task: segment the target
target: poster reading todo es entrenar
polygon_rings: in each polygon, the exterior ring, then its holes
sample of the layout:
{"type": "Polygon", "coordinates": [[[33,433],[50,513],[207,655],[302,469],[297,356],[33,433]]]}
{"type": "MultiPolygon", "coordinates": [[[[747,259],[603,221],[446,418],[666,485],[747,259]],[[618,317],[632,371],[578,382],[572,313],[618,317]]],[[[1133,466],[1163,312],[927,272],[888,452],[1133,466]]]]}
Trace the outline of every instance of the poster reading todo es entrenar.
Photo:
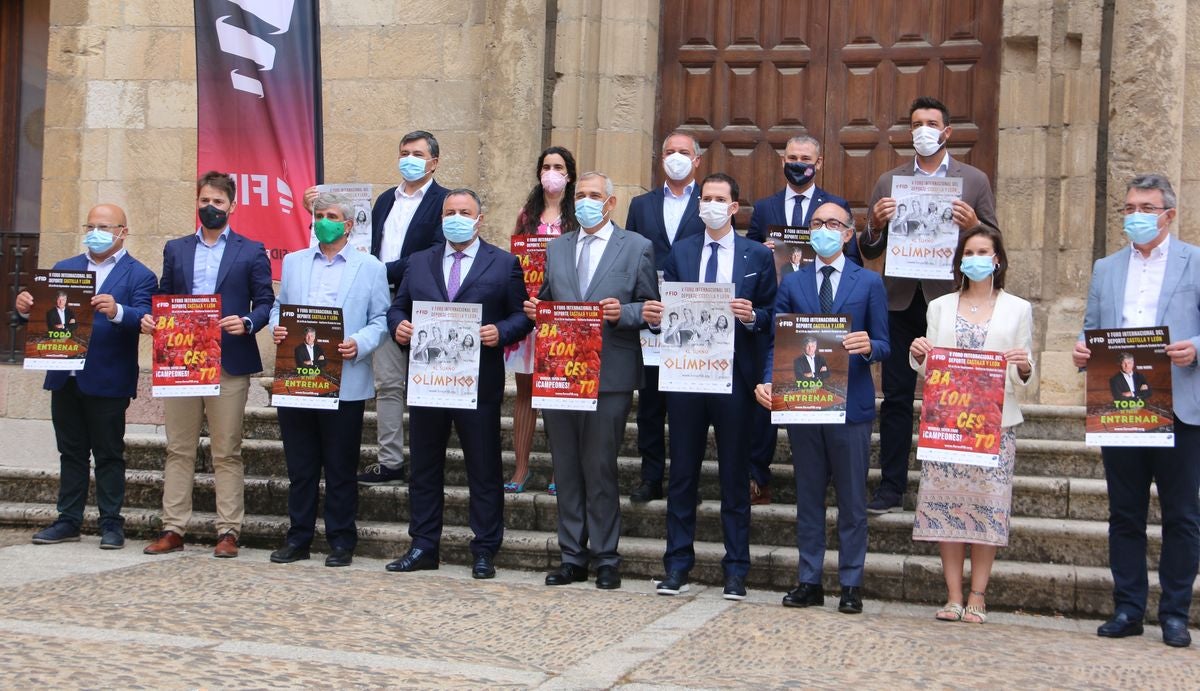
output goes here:
{"type": "Polygon", "coordinates": [[[152,314],[155,324],[153,346],[152,395],[158,397],[213,396],[219,395],[221,362],[221,303],[219,295],[161,295],[153,297],[152,314]]]}
{"type": "Polygon", "coordinates": [[[903,176],[895,176],[893,180],[892,195],[897,205],[896,213],[889,223],[885,265],[885,274],[889,276],[937,280],[953,280],[952,263],[960,231],[953,219],[952,207],[953,201],[962,197],[962,178],[952,177],[939,178],[903,176]]]}
{"type": "Polygon", "coordinates": [[[540,301],[537,306],[535,326],[536,347],[532,405],[536,408],[592,411],[597,410],[603,325],[602,309],[598,303],[540,301]]]}
{"type": "Polygon", "coordinates": [[[78,370],[84,367],[92,326],[94,311],[90,302],[95,293],[95,273],[88,271],[51,270],[35,270],[32,283],[29,289],[33,302],[28,324],[23,368],[35,370],[78,370]]]}
{"type": "Polygon", "coordinates": [[[1005,380],[1007,363],[1001,352],[944,348],[935,348],[926,356],[926,372],[917,453],[917,459],[992,467],[998,467],[1005,380]]]}
{"type": "Polygon", "coordinates": [[[343,333],[342,310],[338,307],[291,305],[280,305],[279,324],[288,334],[277,347],[271,401],[273,406],[331,410],[338,410],[342,361],[338,346],[344,340],[343,333]]]}
{"type": "Polygon", "coordinates": [[[776,424],[805,424],[845,423],[849,356],[842,343],[850,330],[850,315],[810,314],[776,314],[772,383],[772,402],[771,423],[776,424]]]}
{"type": "Polygon", "coordinates": [[[1171,363],[1164,349],[1170,340],[1168,327],[1163,326],[1146,328],[1086,330],[1084,336],[1091,353],[1086,372],[1086,444],[1092,446],[1174,447],[1171,363]]]}

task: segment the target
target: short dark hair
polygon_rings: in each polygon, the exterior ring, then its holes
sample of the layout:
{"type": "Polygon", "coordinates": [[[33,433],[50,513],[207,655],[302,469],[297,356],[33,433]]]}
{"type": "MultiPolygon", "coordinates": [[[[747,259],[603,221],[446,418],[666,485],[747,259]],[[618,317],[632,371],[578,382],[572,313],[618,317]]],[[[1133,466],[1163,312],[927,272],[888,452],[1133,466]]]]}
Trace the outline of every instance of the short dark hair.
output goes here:
{"type": "Polygon", "coordinates": [[[440,158],[440,147],[434,135],[427,131],[421,130],[415,130],[404,135],[401,140],[399,145],[401,148],[406,144],[423,139],[427,142],[429,147],[432,158],[440,158]]]}
{"type": "Polygon", "coordinates": [[[729,184],[731,198],[734,203],[739,201],[740,190],[737,181],[730,176],[724,173],[717,172],[708,175],[702,180],[700,190],[702,195],[704,186],[710,182],[723,182],[729,184]]]}
{"type": "Polygon", "coordinates": [[[998,261],[998,265],[993,275],[993,284],[996,289],[1004,289],[1005,276],[1008,265],[1007,255],[1003,243],[1003,237],[1000,231],[985,225],[981,225],[961,233],[954,257],[952,266],[955,282],[962,287],[963,279],[961,267],[965,246],[968,240],[976,236],[982,235],[987,237],[992,241],[995,254],[998,261]]]}
{"type": "Polygon", "coordinates": [[[236,201],[236,185],[233,177],[228,174],[213,170],[210,170],[201,175],[197,180],[196,192],[198,197],[203,187],[208,186],[213,188],[226,194],[231,203],[236,201]]]}
{"type": "Polygon", "coordinates": [[[911,104],[909,114],[910,120],[914,112],[919,109],[935,109],[940,111],[943,117],[943,125],[950,125],[950,112],[945,104],[935,98],[928,96],[922,96],[915,99],[911,104]]]}

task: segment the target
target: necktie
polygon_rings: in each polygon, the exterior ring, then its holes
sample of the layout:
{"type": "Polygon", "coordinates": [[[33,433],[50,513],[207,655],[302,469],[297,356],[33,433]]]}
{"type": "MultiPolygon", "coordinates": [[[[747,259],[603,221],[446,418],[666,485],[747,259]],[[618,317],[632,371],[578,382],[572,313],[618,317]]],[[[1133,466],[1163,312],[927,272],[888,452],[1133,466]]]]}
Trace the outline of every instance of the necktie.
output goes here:
{"type": "Polygon", "coordinates": [[[447,289],[448,297],[450,301],[454,300],[460,288],[461,282],[461,261],[466,255],[462,252],[453,252],[453,263],[450,271],[447,289]]]}
{"type": "Polygon", "coordinates": [[[580,240],[583,243],[577,264],[577,277],[579,288],[579,294],[581,299],[585,299],[590,282],[590,247],[596,236],[585,234],[580,231],[582,236],[580,240]]]}
{"type": "Polygon", "coordinates": [[[709,243],[710,251],[710,255],[706,264],[704,282],[709,283],[715,283],[717,278],[718,258],[718,251],[720,248],[720,244],[714,241],[709,243]]]}
{"type": "Polygon", "coordinates": [[[802,195],[798,195],[794,197],[794,205],[791,220],[791,226],[803,226],[804,224],[803,201],[805,197],[802,195]]]}
{"type": "Polygon", "coordinates": [[[832,266],[827,265],[820,268],[823,276],[819,291],[819,296],[820,308],[822,313],[831,313],[833,302],[833,289],[831,277],[836,268],[832,266]]]}

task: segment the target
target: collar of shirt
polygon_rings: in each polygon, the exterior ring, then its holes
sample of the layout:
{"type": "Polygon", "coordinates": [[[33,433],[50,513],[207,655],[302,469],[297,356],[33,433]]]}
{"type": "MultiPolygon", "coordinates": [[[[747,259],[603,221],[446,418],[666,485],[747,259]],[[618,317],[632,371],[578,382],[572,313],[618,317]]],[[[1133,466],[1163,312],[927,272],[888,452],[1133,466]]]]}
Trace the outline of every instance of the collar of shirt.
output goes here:
{"type": "Polygon", "coordinates": [[[329,265],[336,263],[340,259],[343,263],[348,263],[348,252],[351,248],[348,241],[335,255],[332,259],[327,258],[325,254],[320,249],[319,245],[313,247],[314,257],[314,261],[319,261],[329,265]]]}
{"type": "Polygon", "coordinates": [[[446,259],[451,258],[456,251],[462,251],[466,258],[474,259],[480,247],[480,240],[477,236],[469,246],[461,250],[455,250],[453,246],[448,242],[445,244],[443,258],[446,259]]]}
{"type": "MultiPolygon", "coordinates": [[[[843,273],[846,260],[844,252],[842,253],[828,266],[833,266],[835,271],[831,278],[839,277],[843,273]]],[[[818,283],[823,279],[822,267],[827,266],[824,262],[819,259],[815,262],[815,267],[818,283]]]]}
{"type": "Polygon", "coordinates": [[[815,183],[810,183],[809,187],[799,193],[795,192],[791,185],[785,186],[785,208],[790,212],[792,201],[795,197],[800,196],[812,200],[815,183]]]}
{"type": "Polygon", "coordinates": [[[1165,261],[1168,255],[1170,241],[1172,236],[1168,233],[1161,243],[1151,250],[1149,257],[1145,256],[1135,248],[1131,246],[1131,260],[1143,262],[1156,262],[1165,261]]]}
{"type": "Polygon", "coordinates": [[[220,235],[218,237],[217,241],[211,245],[205,242],[203,232],[203,227],[197,227],[196,236],[200,244],[206,247],[214,247],[218,244],[227,241],[231,228],[227,225],[220,235]]]}
{"type": "MultiPolygon", "coordinates": [[[[114,266],[127,254],[127,250],[123,248],[111,255],[101,262],[96,262],[92,256],[90,251],[86,253],[88,264],[88,270],[94,270],[100,267],[106,267],[110,268],[114,266]]],[[[97,289],[100,287],[97,284],[97,289]]]]}
{"type": "Polygon", "coordinates": [[[695,182],[693,182],[688,184],[684,189],[683,193],[679,195],[675,195],[668,184],[664,183],[663,189],[664,191],[664,197],[677,200],[690,198],[695,187],[695,182]]]}
{"type": "Polygon", "coordinates": [[[719,239],[713,238],[710,233],[711,231],[706,227],[704,243],[706,248],[713,242],[717,242],[723,250],[727,250],[732,253],[734,245],[734,237],[735,233],[732,229],[719,239]]]}
{"type": "Polygon", "coordinates": [[[918,158],[914,155],[914,175],[928,177],[945,177],[947,173],[950,158],[948,150],[944,150],[942,160],[932,173],[926,172],[920,167],[918,158]]]}
{"type": "Polygon", "coordinates": [[[410,195],[404,192],[404,184],[398,185],[395,190],[395,198],[398,202],[402,199],[421,199],[434,181],[432,176],[425,184],[414,193],[410,195]]]}
{"type": "MultiPolygon", "coordinates": [[[[607,242],[613,233],[614,228],[612,222],[610,221],[602,226],[599,230],[592,234],[599,241],[607,242]]],[[[581,229],[579,238],[577,240],[577,244],[581,244],[583,237],[588,234],[581,229]]]]}

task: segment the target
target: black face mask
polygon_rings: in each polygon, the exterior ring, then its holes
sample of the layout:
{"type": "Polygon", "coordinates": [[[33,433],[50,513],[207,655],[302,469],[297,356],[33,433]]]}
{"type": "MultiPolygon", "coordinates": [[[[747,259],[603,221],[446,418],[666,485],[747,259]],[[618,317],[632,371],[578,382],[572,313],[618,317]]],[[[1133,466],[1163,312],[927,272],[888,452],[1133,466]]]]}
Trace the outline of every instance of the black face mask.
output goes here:
{"type": "Polygon", "coordinates": [[[804,187],[814,179],[816,172],[816,168],[814,164],[801,162],[788,162],[784,164],[784,173],[787,180],[792,184],[798,187],[804,187]]]}
{"type": "Polygon", "coordinates": [[[204,227],[211,230],[223,229],[227,223],[228,213],[210,204],[200,208],[198,211],[199,220],[204,227]]]}

